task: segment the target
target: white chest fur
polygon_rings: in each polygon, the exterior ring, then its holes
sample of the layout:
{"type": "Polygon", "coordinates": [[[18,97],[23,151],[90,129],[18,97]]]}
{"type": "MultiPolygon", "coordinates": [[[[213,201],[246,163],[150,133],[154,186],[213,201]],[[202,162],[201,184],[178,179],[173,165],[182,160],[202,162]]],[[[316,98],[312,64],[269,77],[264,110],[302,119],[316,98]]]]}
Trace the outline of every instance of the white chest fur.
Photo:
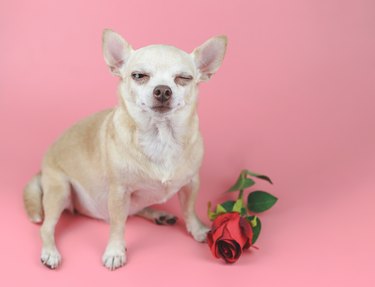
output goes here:
{"type": "Polygon", "coordinates": [[[153,122],[147,129],[138,132],[138,142],[142,151],[156,168],[156,173],[160,175],[160,180],[164,182],[168,181],[172,175],[171,174],[176,167],[176,164],[182,154],[183,150],[181,140],[179,136],[179,131],[171,125],[170,121],[153,122]]]}
{"type": "Polygon", "coordinates": [[[183,148],[181,140],[181,131],[172,126],[170,121],[155,121],[149,125],[147,129],[140,130],[137,135],[138,139],[138,143],[143,153],[148,159],[151,166],[152,173],[149,179],[144,179],[135,190],[132,195],[131,213],[137,212],[144,207],[155,204],[164,202],[180,190],[179,189],[187,183],[189,179],[185,178],[176,178],[176,172],[183,159],[183,148]]]}

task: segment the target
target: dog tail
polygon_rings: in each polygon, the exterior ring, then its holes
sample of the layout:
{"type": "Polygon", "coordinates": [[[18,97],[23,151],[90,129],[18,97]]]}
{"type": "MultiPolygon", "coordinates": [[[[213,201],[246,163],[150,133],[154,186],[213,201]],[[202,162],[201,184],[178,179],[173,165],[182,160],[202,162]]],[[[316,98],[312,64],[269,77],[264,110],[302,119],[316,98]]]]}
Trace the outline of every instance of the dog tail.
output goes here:
{"type": "Polygon", "coordinates": [[[26,186],[24,190],[23,195],[24,206],[27,214],[30,220],[34,223],[41,223],[43,220],[43,216],[42,197],[43,195],[41,183],[41,174],[40,172],[32,178],[26,186]]]}

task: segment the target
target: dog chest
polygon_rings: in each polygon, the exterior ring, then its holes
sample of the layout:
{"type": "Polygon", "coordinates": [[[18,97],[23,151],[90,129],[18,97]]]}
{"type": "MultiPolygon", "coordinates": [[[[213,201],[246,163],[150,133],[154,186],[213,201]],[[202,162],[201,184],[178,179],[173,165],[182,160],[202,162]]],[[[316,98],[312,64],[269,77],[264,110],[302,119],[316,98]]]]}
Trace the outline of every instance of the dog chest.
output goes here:
{"type": "Polygon", "coordinates": [[[164,122],[156,123],[152,124],[150,128],[146,131],[142,132],[138,134],[138,140],[143,152],[149,159],[151,161],[160,165],[166,166],[169,164],[173,165],[173,161],[177,159],[178,155],[182,153],[182,147],[179,141],[178,137],[178,133],[170,122],[166,121],[164,122]]]}

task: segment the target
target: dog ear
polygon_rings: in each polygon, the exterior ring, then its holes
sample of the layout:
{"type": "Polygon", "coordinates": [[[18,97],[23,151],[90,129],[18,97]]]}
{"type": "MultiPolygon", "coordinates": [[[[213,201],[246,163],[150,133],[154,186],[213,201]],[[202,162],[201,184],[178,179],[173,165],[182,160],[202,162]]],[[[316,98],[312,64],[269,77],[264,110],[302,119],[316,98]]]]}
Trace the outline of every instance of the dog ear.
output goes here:
{"type": "Polygon", "coordinates": [[[112,73],[117,76],[121,76],[121,69],[129,57],[132,51],[132,47],[117,33],[109,29],[104,29],[102,37],[102,46],[104,58],[112,73]]]}
{"type": "Polygon", "coordinates": [[[199,77],[200,81],[206,81],[210,79],[213,74],[215,74],[221,65],[226,51],[227,41],[227,36],[218,36],[210,39],[200,46],[195,49],[192,53],[196,66],[200,73],[199,77]]]}

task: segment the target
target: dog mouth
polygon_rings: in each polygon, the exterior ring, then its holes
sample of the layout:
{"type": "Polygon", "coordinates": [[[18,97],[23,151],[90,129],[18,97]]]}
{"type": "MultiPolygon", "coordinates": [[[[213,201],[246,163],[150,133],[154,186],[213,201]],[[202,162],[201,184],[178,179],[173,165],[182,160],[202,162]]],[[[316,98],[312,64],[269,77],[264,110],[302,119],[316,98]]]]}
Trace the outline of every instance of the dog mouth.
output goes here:
{"type": "Polygon", "coordinates": [[[159,113],[165,113],[171,110],[171,107],[166,105],[158,105],[160,106],[155,106],[151,107],[152,110],[159,113]]]}

